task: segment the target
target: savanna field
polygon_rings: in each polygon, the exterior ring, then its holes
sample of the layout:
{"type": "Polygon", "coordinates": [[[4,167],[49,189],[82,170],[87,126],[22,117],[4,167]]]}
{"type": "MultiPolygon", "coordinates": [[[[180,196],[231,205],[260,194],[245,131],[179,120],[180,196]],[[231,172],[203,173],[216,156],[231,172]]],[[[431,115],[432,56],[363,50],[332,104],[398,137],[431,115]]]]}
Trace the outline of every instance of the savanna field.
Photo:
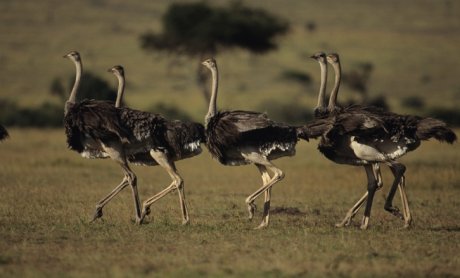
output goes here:
{"type": "MultiPolygon", "coordinates": [[[[253,220],[249,221],[244,199],[262,185],[260,175],[255,166],[226,167],[213,160],[205,149],[200,156],[178,162],[177,167],[185,182],[185,192],[191,220],[190,225],[182,227],[178,195],[176,191],[154,204],[145,224],[139,226],[134,223],[134,210],[130,188],[125,189],[105,207],[102,219],[90,224],[97,202],[119,184],[123,176],[119,166],[111,160],[88,160],[67,149],[64,128],[20,128],[6,125],[11,137],[0,144],[0,277],[348,277],[460,277],[460,193],[460,146],[429,141],[399,160],[407,166],[406,189],[413,218],[413,227],[404,230],[402,221],[384,210],[384,200],[392,181],[392,174],[386,166],[382,166],[384,185],[375,195],[369,230],[359,230],[363,210],[358,213],[348,228],[333,227],[366,190],[366,176],[364,168],[333,164],[317,151],[318,141],[298,142],[296,156],[273,161],[287,176],[272,189],[270,227],[262,230],[253,230],[261,221],[263,196],[256,201],[258,210],[253,220]]],[[[320,50],[340,53],[344,74],[366,63],[372,64],[373,70],[367,84],[369,98],[383,96],[393,112],[427,115],[435,108],[456,110],[460,104],[459,70],[460,66],[460,3],[453,1],[309,1],[274,1],[241,1],[246,5],[265,9],[290,21],[290,32],[277,39],[278,49],[263,55],[255,55],[238,49],[217,53],[220,75],[219,108],[255,110],[279,117],[277,107],[304,107],[309,114],[315,105],[319,84],[319,66],[309,56],[320,50]],[[282,78],[284,72],[306,72],[312,81],[302,85],[282,78]],[[413,97],[423,101],[423,106],[404,106],[404,100],[413,97]],[[316,27],[310,32],[305,26],[313,22],[316,27]]],[[[95,73],[115,88],[116,82],[107,69],[117,64],[125,66],[127,83],[125,98],[127,107],[148,110],[160,103],[178,108],[195,121],[202,122],[207,106],[196,83],[197,59],[146,52],[140,48],[139,37],[144,31],[161,29],[161,18],[170,1],[125,1],[91,0],[71,2],[51,1],[7,1],[0,2],[0,100],[0,117],[8,108],[4,103],[13,103],[21,107],[34,107],[47,103],[64,106],[63,100],[50,93],[50,85],[56,77],[65,84],[74,77],[74,65],[61,57],[72,49],[81,52],[85,71],[95,73]]],[[[161,167],[132,167],[138,178],[138,189],[142,201],[166,188],[172,181],[161,167]]],[[[339,93],[339,101],[361,101],[362,97],[345,84],[339,93]]],[[[213,5],[227,5],[230,1],[212,1],[213,5]]],[[[402,208],[398,192],[393,204],[402,208]]],[[[329,75],[328,92],[332,87],[334,75],[329,75]]]]}
{"type": "MultiPolygon", "coordinates": [[[[140,226],[134,224],[134,210],[129,187],[105,207],[103,219],[90,224],[96,203],[120,182],[122,175],[118,165],[109,160],[85,160],[74,153],[65,150],[65,138],[62,130],[20,130],[12,129],[10,140],[1,144],[2,161],[0,172],[2,179],[0,211],[1,255],[1,275],[5,277],[73,277],[90,276],[133,277],[157,275],[174,276],[320,276],[412,276],[458,276],[459,270],[458,243],[460,239],[458,222],[460,150],[458,146],[428,142],[402,160],[407,166],[407,192],[414,219],[413,228],[403,229],[403,221],[383,210],[384,198],[392,181],[390,171],[383,168],[384,188],[376,193],[369,230],[365,231],[359,229],[362,212],[358,213],[350,227],[340,229],[333,227],[366,189],[364,172],[362,168],[336,165],[324,159],[316,149],[316,141],[299,143],[296,157],[277,160],[276,165],[285,170],[286,178],[272,189],[272,212],[270,228],[263,230],[253,230],[260,222],[262,205],[261,198],[257,203],[259,209],[252,222],[247,220],[245,198],[261,185],[260,176],[254,166],[238,167],[224,167],[212,160],[207,152],[177,164],[185,182],[186,196],[192,224],[182,227],[177,193],[173,193],[153,205],[147,224],[140,226]]],[[[170,177],[159,167],[133,167],[138,176],[139,191],[142,201],[170,184],[170,177]]],[[[401,207],[398,193],[393,204],[401,207]]]]}

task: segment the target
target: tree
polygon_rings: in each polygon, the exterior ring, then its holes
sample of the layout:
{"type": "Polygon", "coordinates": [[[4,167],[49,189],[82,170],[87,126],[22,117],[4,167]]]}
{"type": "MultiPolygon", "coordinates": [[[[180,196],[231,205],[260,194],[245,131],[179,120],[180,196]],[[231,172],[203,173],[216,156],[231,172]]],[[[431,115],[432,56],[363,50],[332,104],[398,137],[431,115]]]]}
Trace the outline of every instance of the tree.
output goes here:
{"type": "MultiPolygon", "coordinates": [[[[117,91],[109,85],[109,83],[100,77],[90,72],[84,72],[81,77],[81,81],[78,93],[78,101],[85,99],[89,99],[106,100],[115,101],[117,96],[117,91]]],[[[62,84],[61,78],[56,78],[51,82],[50,87],[50,93],[59,97],[63,101],[67,100],[69,96],[72,87],[75,81],[75,77],[70,75],[67,88],[62,84]]]]}
{"type": "MultiPolygon", "coordinates": [[[[141,35],[140,39],[142,48],[147,51],[160,51],[198,58],[200,62],[208,57],[216,55],[218,51],[238,47],[252,52],[261,54],[277,48],[274,37],[287,32],[289,26],[287,22],[261,9],[244,7],[240,2],[233,2],[227,7],[212,7],[202,1],[198,3],[175,3],[170,6],[162,18],[163,32],[158,34],[149,31],[141,35]]],[[[209,89],[206,85],[207,71],[198,63],[197,74],[197,81],[202,89],[205,100],[209,102],[210,96],[209,89]]]]}

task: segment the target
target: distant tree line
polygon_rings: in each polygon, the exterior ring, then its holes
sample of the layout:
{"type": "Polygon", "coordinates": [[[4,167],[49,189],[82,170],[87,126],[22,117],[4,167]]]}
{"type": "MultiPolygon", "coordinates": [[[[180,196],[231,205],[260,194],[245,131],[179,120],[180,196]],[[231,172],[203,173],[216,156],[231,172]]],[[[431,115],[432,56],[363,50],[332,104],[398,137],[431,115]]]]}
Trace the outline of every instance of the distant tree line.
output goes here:
{"type": "MultiPolygon", "coordinates": [[[[245,49],[251,53],[262,54],[277,48],[275,38],[286,33],[289,29],[289,22],[262,9],[246,7],[239,1],[235,1],[226,6],[211,6],[207,2],[187,3],[172,3],[162,17],[162,31],[158,33],[147,31],[140,36],[140,45],[142,49],[151,53],[158,52],[176,55],[181,55],[196,59],[197,63],[197,81],[202,90],[204,99],[208,103],[210,96],[209,87],[206,83],[209,75],[199,63],[206,58],[215,57],[218,53],[234,48],[245,49]]],[[[55,127],[62,126],[63,110],[64,105],[74,81],[73,75],[66,84],[56,77],[50,84],[50,93],[59,99],[59,105],[54,102],[46,102],[36,107],[21,107],[14,102],[0,99],[0,123],[9,126],[18,126],[55,127]]],[[[369,82],[374,66],[368,62],[363,62],[343,75],[343,83],[361,96],[360,103],[379,106],[385,109],[389,108],[386,99],[383,95],[372,98],[369,97],[369,82]]],[[[312,111],[296,102],[288,103],[280,103],[273,101],[266,101],[254,108],[260,111],[268,112],[273,119],[295,124],[301,124],[312,118],[312,111]]],[[[116,89],[112,88],[105,80],[90,72],[85,72],[82,77],[79,93],[79,100],[87,98],[91,99],[116,100],[116,89]]],[[[426,109],[422,100],[413,96],[402,99],[402,105],[407,108],[421,110],[420,115],[431,116],[441,119],[452,125],[460,126],[460,111],[440,108],[426,109]]],[[[171,119],[190,119],[190,116],[177,107],[163,103],[158,103],[148,108],[150,112],[160,113],[171,119]]],[[[305,87],[311,86],[312,80],[311,76],[301,71],[288,69],[280,72],[280,79],[291,82],[295,82],[305,87]]],[[[314,21],[307,21],[304,28],[309,32],[315,32],[318,27],[314,21]]],[[[346,101],[341,105],[349,105],[351,101],[346,101]]]]}

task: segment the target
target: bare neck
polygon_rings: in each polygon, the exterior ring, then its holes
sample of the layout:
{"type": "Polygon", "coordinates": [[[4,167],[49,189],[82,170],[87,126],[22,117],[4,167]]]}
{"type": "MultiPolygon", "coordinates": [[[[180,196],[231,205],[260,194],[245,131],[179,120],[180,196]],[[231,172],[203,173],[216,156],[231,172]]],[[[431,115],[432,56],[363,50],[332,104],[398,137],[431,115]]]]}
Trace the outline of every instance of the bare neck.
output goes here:
{"type": "Polygon", "coordinates": [[[125,80],[124,76],[117,74],[116,75],[116,76],[118,80],[118,85],[117,98],[115,103],[115,107],[120,107],[123,99],[125,84],[125,80]]]}
{"type": "Polygon", "coordinates": [[[67,101],[65,107],[65,114],[67,114],[69,105],[75,104],[76,103],[76,99],[78,88],[79,88],[82,71],[82,64],[80,60],[77,61],[73,60],[75,64],[76,68],[76,74],[75,81],[68,100],[67,101]]]}
{"type": "Polygon", "coordinates": [[[329,101],[328,108],[329,112],[330,112],[336,109],[337,105],[337,97],[341,80],[341,67],[339,63],[333,63],[332,65],[334,69],[335,73],[335,84],[330,96],[329,101]]]}
{"type": "Polygon", "coordinates": [[[217,99],[218,83],[218,73],[217,66],[216,68],[212,68],[210,69],[212,74],[212,92],[210,101],[208,111],[205,117],[205,124],[207,127],[207,125],[212,117],[216,115],[217,111],[217,107],[216,103],[217,99]]]}
{"type": "Polygon", "coordinates": [[[317,107],[316,109],[320,109],[325,110],[326,106],[326,98],[325,93],[326,95],[325,89],[326,91],[327,77],[327,64],[323,62],[319,62],[321,70],[321,82],[319,91],[317,107]]]}

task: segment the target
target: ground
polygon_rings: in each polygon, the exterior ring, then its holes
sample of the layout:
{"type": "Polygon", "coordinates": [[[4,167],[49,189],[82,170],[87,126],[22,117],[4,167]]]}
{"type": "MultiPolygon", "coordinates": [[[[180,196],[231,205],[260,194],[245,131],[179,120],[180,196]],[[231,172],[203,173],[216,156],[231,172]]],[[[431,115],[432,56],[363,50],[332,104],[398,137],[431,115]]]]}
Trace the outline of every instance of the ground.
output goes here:
{"type": "MultiPolygon", "coordinates": [[[[152,206],[152,212],[145,225],[134,225],[134,210],[130,192],[126,190],[105,207],[103,219],[90,223],[97,201],[110,191],[123,178],[120,169],[111,160],[88,160],[66,149],[63,130],[10,129],[11,139],[0,144],[0,277],[76,277],[99,276],[122,277],[170,276],[174,277],[193,276],[275,277],[284,276],[358,276],[381,277],[460,276],[458,243],[460,239],[459,217],[460,151],[458,144],[452,146],[435,142],[424,142],[421,147],[401,160],[407,167],[407,191],[414,220],[412,229],[403,229],[403,222],[383,210],[384,199],[391,180],[389,169],[384,169],[384,188],[376,194],[369,230],[360,231],[361,210],[350,227],[340,229],[333,227],[365,190],[365,174],[362,168],[334,164],[320,155],[316,148],[316,142],[299,142],[296,157],[279,159],[275,162],[286,174],[286,178],[274,187],[272,197],[272,214],[270,228],[262,230],[253,230],[261,219],[261,201],[257,202],[259,209],[253,221],[247,221],[245,198],[261,185],[255,166],[225,167],[212,160],[206,150],[201,156],[177,163],[185,182],[186,197],[190,210],[191,224],[182,227],[177,193],[171,194],[152,206]]],[[[138,176],[140,196],[142,201],[170,184],[168,174],[158,167],[133,167],[138,176]]],[[[399,195],[393,204],[400,207],[399,195]]]]}

